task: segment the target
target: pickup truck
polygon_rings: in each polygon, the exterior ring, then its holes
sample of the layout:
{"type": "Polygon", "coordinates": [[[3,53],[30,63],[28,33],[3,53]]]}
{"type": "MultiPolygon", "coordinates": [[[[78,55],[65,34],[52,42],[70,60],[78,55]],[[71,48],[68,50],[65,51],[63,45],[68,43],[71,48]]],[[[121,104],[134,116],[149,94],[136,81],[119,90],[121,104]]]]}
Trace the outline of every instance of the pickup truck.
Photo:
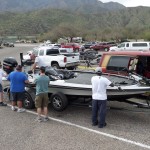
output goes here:
{"type": "Polygon", "coordinates": [[[73,48],[73,51],[76,53],[78,53],[81,47],[79,44],[75,43],[66,43],[65,45],[61,45],[62,48],[73,48]]]}
{"type": "Polygon", "coordinates": [[[29,59],[34,60],[35,58],[35,57],[39,56],[43,56],[43,58],[47,64],[47,66],[50,66],[57,69],[63,68],[67,68],[67,69],[71,70],[75,68],[79,65],[79,54],[75,53],[68,52],[67,50],[61,48],[55,47],[46,46],[43,46],[35,48],[34,47],[33,51],[29,51],[31,52],[27,54],[29,55],[25,55],[24,54],[23,59],[29,59]]]}
{"type": "Polygon", "coordinates": [[[90,46],[90,50],[91,49],[99,51],[107,51],[105,52],[109,51],[109,50],[111,46],[115,46],[116,44],[113,42],[100,42],[102,43],[98,43],[94,45],[90,46]]]}

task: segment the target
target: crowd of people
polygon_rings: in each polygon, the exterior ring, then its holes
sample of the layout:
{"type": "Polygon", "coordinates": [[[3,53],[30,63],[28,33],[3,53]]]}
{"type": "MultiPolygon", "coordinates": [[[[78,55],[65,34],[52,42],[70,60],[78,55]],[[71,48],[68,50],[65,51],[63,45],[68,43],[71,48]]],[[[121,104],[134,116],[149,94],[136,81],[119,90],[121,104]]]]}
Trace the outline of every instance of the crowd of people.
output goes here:
{"type": "MultiPolygon", "coordinates": [[[[26,111],[23,107],[23,102],[25,99],[25,85],[30,82],[29,81],[27,75],[23,72],[22,71],[22,67],[21,65],[17,65],[17,66],[14,71],[13,71],[9,74],[8,75],[3,71],[1,63],[0,64],[0,106],[7,106],[6,102],[5,104],[3,98],[3,93],[2,78],[5,77],[6,77],[9,82],[10,80],[10,91],[11,109],[12,111],[16,111],[20,113],[26,111]]],[[[34,81],[36,84],[36,90],[35,105],[37,109],[37,113],[38,115],[36,119],[36,121],[40,122],[49,120],[48,117],[48,89],[49,81],[50,81],[49,77],[45,75],[45,67],[41,66],[39,76],[36,77],[34,81]],[[44,114],[44,118],[42,118],[42,110],[44,114]]]]}
{"type": "MultiPolygon", "coordinates": [[[[92,125],[94,126],[98,125],[99,128],[103,128],[107,125],[105,119],[106,121],[107,95],[106,89],[107,91],[107,86],[114,86],[114,84],[106,78],[102,76],[102,69],[98,66],[95,71],[96,75],[91,78],[92,88],[92,125]]],[[[2,69],[2,66],[0,62],[0,106],[7,106],[7,104],[3,102],[3,92],[2,81],[2,77],[6,77],[9,82],[10,80],[10,99],[12,103],[11,109],[14,111],[21,112],[25,112],[25,110],[23,107],[23,102],[25,99],[25,85],[30,82],[29,81],[27,75],[23,72],[22,71],[22,66],[20,65],[17,66],[14,71],[7,75],[2,69]]],[[[48,104],[49,100],[48,95],[48,86],[50,81],[49,77],[45,75],[45,73],[46,67],[44,63],[40,58],[41,57],[37,57],[34,64],[33,64],[31,72],[33,72],[37,65],[39,66],[40,70],[39,76],[35,77],[34,83],[36,84],[36,88],[35,105],[37,109],[37,116],[36,121],[40,122],[49,120],[48,115],[48,104]],[[43,113],[44,117],[41,117],[43,113]]]]}

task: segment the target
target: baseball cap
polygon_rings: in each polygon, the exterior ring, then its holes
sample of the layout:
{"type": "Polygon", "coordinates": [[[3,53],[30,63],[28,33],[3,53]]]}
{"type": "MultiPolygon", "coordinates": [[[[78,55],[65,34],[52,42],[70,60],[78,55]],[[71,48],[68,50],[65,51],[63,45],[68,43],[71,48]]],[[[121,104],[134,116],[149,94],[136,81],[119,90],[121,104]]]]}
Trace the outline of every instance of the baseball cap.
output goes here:
{"type": "Polygon", "coordinates": [[[102,68],[101,67],[97,67],[95,70],[96,73],[102,73],[102,68]]]}
{"type": "Polygon", "coordinates": [[[21,70],[22,68],[22,66],[21,65],[17,65],[16,70],[21,70]]]}

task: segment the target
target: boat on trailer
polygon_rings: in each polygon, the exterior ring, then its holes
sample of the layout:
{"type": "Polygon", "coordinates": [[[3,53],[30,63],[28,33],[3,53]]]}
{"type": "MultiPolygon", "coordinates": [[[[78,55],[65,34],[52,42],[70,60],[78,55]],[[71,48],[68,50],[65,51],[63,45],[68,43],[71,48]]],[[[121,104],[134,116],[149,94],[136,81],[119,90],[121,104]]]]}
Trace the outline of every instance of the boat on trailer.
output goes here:
{"type": "MultiPolygon", "coordinates": [[[[48,95],[49,95],[50,102],[55,110],[60,111],[64,110],[67,106],[69,102],[69,101],[73,101],[77,99],[77,98],[81,98],[88,99],[88,101],[91,101],[92,97],[92,91],[91,78],[96,75],[94,71],[75,71],[61,70],[57,70],[51,67],[46,70],[46,75],[48,75],[51,81],[50,80],[49,87],[49,91],[48,95]]],[[[108,100],[119,101],[125,102],[127,100],[126,99],[134,97],[138,95],[140,95],[150,91],[150,81],[137,76],[130,73],[129,76],[116,75],[110,74],[103,74],[103,77],[104,76],[114,83],[115,87],[112,87],[108,86],[107,89],[108,100]],[[121,90],[117,90],[119,86],[121,90]]],[[[39,73],[39,69],[33,73],[29,74],[28,70],[29,71],[31,63],[26,62],[26,63],[27,64],[23,63],[24,68],[23,69],[25,73],[27,73],[30,83],[26,84],[26,88],[24,106],[25,108],[30,109],[34,107],[35,93],[35,86],[34,82],[33,82],[35,78],[39,73]]],[[[7,58],[3,63],[3,69],[8,73],[9,73],[14,70],[14,69],[17,64],[16,60],[12,58],[7,58]]],[[[10,90],[9,83],[6,84],[9,85],[4,88],[4,92],[7,92],[10,97],[10,90]]],[[[7,82],[9,81],[4,81],[7,82]]]]}
{"type": "MultiPolygon", "coordinates": [[[[91,78],[96,75],[95,72],[91,72],[75,71],[77,73],[76,77],[75,77],[68,79],[64,79],[52,81],[50,81],[49,88],[49,94],[50,102],[51,102],[54,109],[59,111],[63,110],[67,107],[68,103],[68,101],[70,101],[76,98],[88,98],[92,99],[92,91],[91,78]]],[[[129,98],[135,97],[135,96],[143,94],[150,91],[150,86],[142,82],[140,82],[139,78],[134,75],[135,76],[128,76],[130,77],[125,76],[108,74],[103,74],[103,76],[104,76],[114,83],[115,86],[113,87],[108,86],[107,89],[108,100],[120,101],[124,101],[129,98]],[[119,89],[117,88],[120,87],[119,89]]],[[[30,84],[27,85],[26,90],[30,95],[32,97],[33,93],[35,93],[35,85],[33,82],[35,75],[31,77],[29,77],[30,84]]]]}

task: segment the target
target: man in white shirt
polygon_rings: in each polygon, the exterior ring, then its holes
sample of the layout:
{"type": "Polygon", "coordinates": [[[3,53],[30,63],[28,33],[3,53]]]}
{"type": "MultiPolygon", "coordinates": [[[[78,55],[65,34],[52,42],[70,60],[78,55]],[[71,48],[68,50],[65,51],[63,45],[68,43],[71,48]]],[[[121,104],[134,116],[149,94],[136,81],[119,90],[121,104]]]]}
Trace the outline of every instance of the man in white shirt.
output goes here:
{"type": "Polygon", "coordinates": [[[47,65],[45,61],[45,57],[41,56],[39,56],[35,58],[35,61],[33,65],[32,70],[33,71],[36,67],[37,65],[40,69],[41,66],[46,67],[47,67],[47,65]]]}
{"type": "Polygon", "coordinates": [[[102,76],[102,71],[101,67],[97,67],[95,71],[97,75],[92,77],[91,79],[92,87],[92,100],[93,98],[92,103],[92,125],[94,126],[98,125],[99,128],[102,128],[106,126],[105,118],[106,116],[107,98],[107,96],[106,89],[107,91],[107,86],[112,86],[113,88],[114,84],[106,78],[102,76]]]}
{"type": "Polygon", "coordinates": [[[6,77],[7,75],[2,69],[2,65],[0,61],[0,106],[7,106],[7,104],[3,102],[3,90],[2,81],[2,77],[6,77]]]}

